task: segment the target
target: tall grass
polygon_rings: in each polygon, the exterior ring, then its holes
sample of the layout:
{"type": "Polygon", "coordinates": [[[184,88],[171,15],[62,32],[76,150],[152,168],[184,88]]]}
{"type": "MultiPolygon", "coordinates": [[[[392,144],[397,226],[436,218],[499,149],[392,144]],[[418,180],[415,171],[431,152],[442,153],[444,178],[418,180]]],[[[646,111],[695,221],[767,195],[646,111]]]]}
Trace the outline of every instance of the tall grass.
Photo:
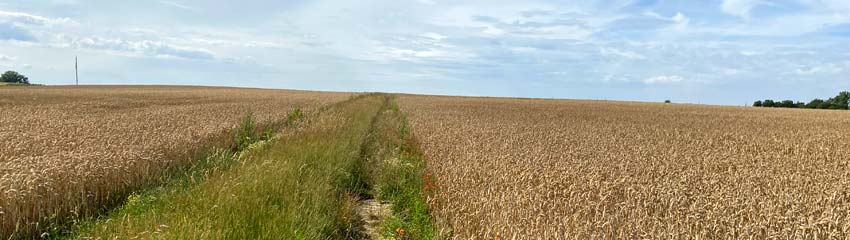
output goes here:
{"type": "Polygon", "coordinates": [[[436,189],[432,178],[425,170],[425,162],[418,150],[413,137],[410,133],[408,124],[404,115],[400,112],[393,98],[387,97],[381,112],[374,120],[370,136],[364,144],[362,149],[364,172],[368,173],[366,180],[370,190],[368,196],[390,204],[393,213],[382,221],[380,235],[386,238],[407,239],[431,239],[448,236],[439,236],[433,223],[427,203],[427,195],[436,189]]]}
{"type": "Polygon", "coordinates": [[[307,119],[299,130],[284,133],[270,143],[257,147],[249,147],[234,163],[232,168],[205,172],[200,179],[189,179],[190,184],[164,187],[155,191],[134,196],[125,207],[112,213],[109,218],[92,223],[81,230],[76,237],[113,238],[216,239],[347,239],[360,237],[359,222],[354,211],[356,200],[351,194],[352,179],[358,179],[351,174],[356,162],[360,158],[362,145],[384,100],[379,95],[352,99],[307,119]]]}
{"type": "Polygon", "coordinates": [[[256,125],[253,119],[253,113],[249,111],[245,115],[242,120],[240,126],[235,130],[234,139],[234,148],[237,150],[241,150],[245,148],[253,142],[257,141],[256,132],[256,125]]]}
{"type": "MultiPolygon", "coordinates": [[[[177,188],[187,188],[202,181],[208,176],[227,169],[234,164],[240,155],[252,146],[256,146],[258,141],[266,141],[271,138],[261,137],[260,132],[266,135],[271,132],[277,132],[288,126],[288,122],[279,122],[259,123],[254,120],[252,111],[246,111],[238,127],[227,132],[233,136],[233,141],[215,141],[213,145],[200,146],[205,149],[196,153],[190,164],[186,164],[175,167],[156,179],[150,181],[141,186],[139,191],[120,194],[116,194],[116,198],[113,203],[103,206],[102,210],[109,215],[101,216],[101,221],[112,221],[115,216],[134,215],[139,214],[153,207],[161,195],[169,194],[169,190],[177,188]],[[110,208],[118,206],[111,212],[107,212],[110,208]]],[[[86,230],[97,224],[97,216],[90,217],[84,216],[75,216],[70,223],[62,224],[57,224],[51,227],[48,232],[40,235],[44,237],[51,237],[66,238],[73,235],[75,231],[86,230]]]]}

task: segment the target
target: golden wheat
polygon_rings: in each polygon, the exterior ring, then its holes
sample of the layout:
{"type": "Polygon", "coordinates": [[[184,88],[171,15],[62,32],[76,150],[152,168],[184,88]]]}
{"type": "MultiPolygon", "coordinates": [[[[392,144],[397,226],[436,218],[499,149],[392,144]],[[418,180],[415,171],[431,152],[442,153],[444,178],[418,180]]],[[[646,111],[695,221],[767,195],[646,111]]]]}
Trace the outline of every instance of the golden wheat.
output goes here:
{"type": "Polygon", "coordinates": [[[153,178],[158,178],[171,167],[185,164],[192,159],[202,145],[218,143],[229,140],[226,131],[235,127],[246,112],[251,111],[259,122],[285,119],[287,111],[296,106],[309,110],[320,105],[343,100],[351,94],[343,93],[325,93],[298,91],[222,88],[182,87],[48,87],[44,88],[16,88],[0,89],[0,172],[0,232],[4,236],[15,233],[44,229],[46,224],[71,216],[90,213],[103,207],[115,198],[135,189],[153,178]]]}
{"type": "Polygon", "coordinates": [[[438,224],[453,231],[455,237],[462,239],[588,239],[592,238],[653,239],[779,238],[784,239],[848,239],[850,232],[850,111],[795,110],[593,101],[550,100],[401,96],[398,103],[409,116],[413,130],[428,160],[428,168],[436,178],[437,192],[429,201],[438,224]]]}

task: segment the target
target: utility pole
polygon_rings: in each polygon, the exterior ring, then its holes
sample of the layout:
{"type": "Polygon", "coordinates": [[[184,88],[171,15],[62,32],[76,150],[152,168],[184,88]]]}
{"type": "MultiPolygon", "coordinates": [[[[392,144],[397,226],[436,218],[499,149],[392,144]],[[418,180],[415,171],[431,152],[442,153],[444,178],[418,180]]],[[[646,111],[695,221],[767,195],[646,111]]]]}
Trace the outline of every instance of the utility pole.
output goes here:
{"type": "Polygon", "coordinates": [[[78,85],[79,85],[78,68],[78,60],[76,56],[75,57],[75,84],[78,85]]]}

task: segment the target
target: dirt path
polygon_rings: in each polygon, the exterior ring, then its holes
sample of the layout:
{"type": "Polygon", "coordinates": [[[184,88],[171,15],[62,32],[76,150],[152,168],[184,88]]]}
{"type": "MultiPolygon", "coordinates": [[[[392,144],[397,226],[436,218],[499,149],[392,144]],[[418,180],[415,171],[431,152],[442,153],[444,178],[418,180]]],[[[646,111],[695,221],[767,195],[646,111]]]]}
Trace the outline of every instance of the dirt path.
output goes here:
{"type": "Polygon", "coordinates": [[[375,199],[364,199],[359,201],[356,210],[359,217],[363,220],[364,224],[363,228],[365,235],[369,237],[369,239],[381,239],[380,225],[383,220],[391,215],[390,203],[383,203],[375,199]]]}

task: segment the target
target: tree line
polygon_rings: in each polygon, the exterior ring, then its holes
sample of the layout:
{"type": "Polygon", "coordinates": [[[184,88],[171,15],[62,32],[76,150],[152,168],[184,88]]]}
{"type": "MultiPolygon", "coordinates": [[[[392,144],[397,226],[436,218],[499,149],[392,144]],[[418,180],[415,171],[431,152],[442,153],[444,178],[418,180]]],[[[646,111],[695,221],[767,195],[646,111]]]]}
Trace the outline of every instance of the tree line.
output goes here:
{"type": "Polygon", "coordinates": [[[789,108],[797,108],[820,109],[841,109],[848,110],[848,102],[850,102],[850,92],[846,91],[842,91],[836,96],[827,100],[819,99],[812,99],[809,103],[801,102],[797,102],[790,100],[776,101],[768,99],[763,101],[759,100],[754,102],[753,107],[766,107],[789,108]]]}

